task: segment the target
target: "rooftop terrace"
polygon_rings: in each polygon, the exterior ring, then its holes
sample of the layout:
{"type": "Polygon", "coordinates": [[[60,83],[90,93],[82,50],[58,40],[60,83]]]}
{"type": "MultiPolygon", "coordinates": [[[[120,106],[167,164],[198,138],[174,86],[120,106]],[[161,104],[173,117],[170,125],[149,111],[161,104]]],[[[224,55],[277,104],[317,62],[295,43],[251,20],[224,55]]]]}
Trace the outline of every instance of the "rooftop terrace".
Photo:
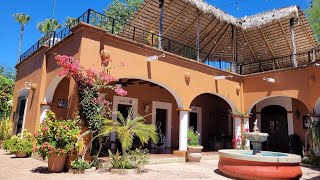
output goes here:
{"type": "MultiPolygon", "coordinates": [[[[180,13],[182,15],[193,5],[205,11],[211,13],[215,16],[210,22],[206,19],[199,21],[199,17],[195,16],[191,23],[193,27],[197,18],[199,22],[199,26],[203,30],[200,34],[199,38],[190,36],[193,33],[195,37],[197,33],[192,31],[197,28],[184,27],[174,23],[181,21],[181,16],[171,20],[172,22],[164,26],[166,34],[161,35],[154,29],[158,29],[155,24],[160,18],[150,21],[151,16],[148,18],[140,14],[150,15],[145,10],[147,6],[153,5],[154,0],[146,0],[128,23],[123,23],[112,17],[107,16],[90,9],[85,12],[72,23],[61,30],[49,33],[41,38],[34,45],[21,55],[20,62],[27,58],[43,45],[54,46],[72,33],[71,29],[82,22],[104,29],[109,33],[129,39],[153,47],[191,59],[200,61],[214,67],[229,71],[233,69],[239,74],[248,74],[291,67],[294,67],[292,59],[295,55],[299,67],[320,59],[320,46],[311,39],[312,43],[305,43],[312,32],[308,26],[308,30],[304,31],[302,27],[300,28],[296,39],[299,49],[298,53],[293,54],[291,46],[286,45],[286,43],[290,44],[288,38],[283,36],[291,35],[287,33],[289,27],[280,34],[274,34],[266,35],[264,26],[269,27],[274,27],[273,20],[271,18],[274,14],[281,13],[276,22],[278,26],[283,27],[280,22],[281,18],[287,19],[293,13],[298,13],[298,16],[302,23],[306,24],[305,20],[301,20],[304,16],[297,7],[290,7],[263,13],[253,16],[237,19],[216,8],[216,10],[209,10],[205,8],[195,0],[195,4],[188,4],[184,11],[180,13]],[[276,45],[269,42],[271,38],[280,39],[284,41],[276,45]],[[255,38],[263,38],[266,45],[254,42],[255,38]],[[188,36],[180,39],[174,33],[178,31],[184,33],[179,37],[188,36]],[[257,20],[264,15],[268,18],[265,21],[257,20]],[[261,55],[260,50],[257,50],[260,45],[264,51],[261,55]],[[198,41],[204,46],[197,46],[195,41],[198,41]],[[260,31],[260,37],[257,37],[256,31],[260,31]],[[272,49],[281,47],[280,51],[272,49]],[[308,34],[302,36],[303,31],[308,34]],[[161,46],[159,46],[159,39],[161,39],[161,46]],[[282,46],[287,46],[284,50],[282,46]],[[155,26],[154,28],[150,28],[150,26],[155,26]]],[[[181,2],[190,3],[186,0],[174,0],[166,5],[168,14],[172,13],[169,9],[175,8],[171,4],[175,1],[180,8],[181,2]]],[[[275,29],[270,29],[271,33],[275,29]]],[[[207,5],[212,8],[215,6],[207,5]]]]}

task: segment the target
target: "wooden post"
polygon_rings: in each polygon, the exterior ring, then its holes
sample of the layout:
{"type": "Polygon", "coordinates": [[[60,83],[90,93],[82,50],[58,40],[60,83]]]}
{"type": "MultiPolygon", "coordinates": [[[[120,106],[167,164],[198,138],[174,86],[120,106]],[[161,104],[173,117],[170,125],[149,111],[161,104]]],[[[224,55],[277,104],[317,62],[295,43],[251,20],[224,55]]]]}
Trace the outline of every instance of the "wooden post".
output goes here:
{"type": "Polygon", "coordinates": [[[197,60],[199,63],[200,59],[200,22],[199,18],[200,12],[197,8],[197,37],[196,44],[197,56],[197,60]]]}
{"type": "Polygon", "coordinates": [[[292,48],[293,50],[292,59],[294,67],[297,67],[296,52],[296,48],[294,36],[294,32],[293,27],[295,22],[294,18],[291,18],[290,21],[290,26],[291,38],[292,48]]]}
{"type": "Polygon", "coordinates": [[[162,49],[162,43],[163,27],[163,12],[164,0],[159,0],[160,15],[159,22],[159,44],[158,42],[159,47],[158,47],[161,51],[162,49]]]}

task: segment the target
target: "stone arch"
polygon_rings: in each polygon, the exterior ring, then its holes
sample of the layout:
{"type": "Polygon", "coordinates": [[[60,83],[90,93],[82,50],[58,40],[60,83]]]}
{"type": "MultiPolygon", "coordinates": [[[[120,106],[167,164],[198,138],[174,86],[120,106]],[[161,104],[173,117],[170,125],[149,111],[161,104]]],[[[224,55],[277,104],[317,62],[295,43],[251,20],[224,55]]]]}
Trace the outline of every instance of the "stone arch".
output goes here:
{"type": "Polygon", "coordinates": [[[44,120],[47,111],[50,110],[50,106],[49,103],[53,103],[52,102],[54,95],[55,91],[59,84],[66,76],[59,76],[57,75],[51,80],[45,92],[44,100],[42,101],[47,104],[45,104],[41,106],[40,119],[40,123],[44,120]]]}
{"type": "Polygon", "coordinates": [[[153,83],[158,85],[164,88],[169,92],[170,92],[175,99],[177,104],[179,108],[183,108],[183,104],[184,104],[182,99],[177,91],[173,88],[166,84],[162,82],[157,81],[152,79],[148,79],[143,77],[131,76],[123,76],[119,77],[118,75],[117,79],[137,79],[153,83]]]}
{"type": "Polygon", "coordinates": [[[239,110],[235,104],[227,97],[223,95],[218,93],[207,92],[203,92],[199,94],[198,94],[192,98],[189,99],[191,100],[189,106],[191,105],[192,101],[198,97],[203,94],[209,94],[214,95],[224,100],[231,108],[232,112],[238,111],[239,110]]]}
{"type": "Polygon", "coordinates": [[[320,97],[319,97],[314,106],[313,110],[316,115],[320,115],[320,97]]]}

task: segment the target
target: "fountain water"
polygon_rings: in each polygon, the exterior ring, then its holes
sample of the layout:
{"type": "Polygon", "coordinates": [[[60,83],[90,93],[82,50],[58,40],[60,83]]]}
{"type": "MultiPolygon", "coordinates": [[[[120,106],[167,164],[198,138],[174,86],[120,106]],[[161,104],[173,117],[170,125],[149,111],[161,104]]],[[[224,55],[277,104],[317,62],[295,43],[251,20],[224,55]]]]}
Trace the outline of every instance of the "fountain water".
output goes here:
{"type": "Polygon", "coordinates": [[[259,132],[257,125],[257,119],[254,124],[254,128],[252,132],[245,133],[245,137],[250,140],[254,150],[241,150],[227,149],[219,150],[219,155],[220,157],[218,167],[220,171],[227,175],[235,178],[246,179],[299,179],[302,175],[302,171],[300,166],[301,158],[299,155],[284,153],[266,151],[262,151],[262,142],[266,141],[268,137],[268,134],[259,132]]]}

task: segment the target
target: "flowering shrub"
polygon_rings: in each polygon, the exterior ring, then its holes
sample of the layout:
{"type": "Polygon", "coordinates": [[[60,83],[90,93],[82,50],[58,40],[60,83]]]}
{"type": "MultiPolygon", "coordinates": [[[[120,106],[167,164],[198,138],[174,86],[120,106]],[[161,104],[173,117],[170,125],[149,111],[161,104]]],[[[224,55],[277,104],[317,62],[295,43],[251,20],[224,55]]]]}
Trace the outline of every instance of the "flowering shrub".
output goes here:
{"type": "Polygon", "coordinates": [[[33,151],[38,153],[44,158],[53,155],[53,154],[60,155],[68,153],[72,148],[78,146],[75,144],[77,141],[77,137],[80,131],[78,127],[78,119],[72,120],[63,120],[57,119],[53,112],[49,111],[46,116],[45,120],[41,124],[39,129],[34,135],[36,143],[36,147],[34,147],[33,151]]]}
{"type": "Polygon", "coordinates": [[[193,128],[189,128],[187,133],[188,141],[188,146],[199,146],[199,139],[200,135],[196,130],[195,132],[193,128]]]}
{"type": "MultiPolygon", "coordinates": [[[[80,115],[82,120],[83,118],[85,125],[89,127],[89,129],[96,132],[100,130],[102,123],[100,118],[96,118],[98,114],[106,115],[112,111],[109,108],[110,102],[103,99],[99,98],[99,90],[104,89],[111,89],[119,95],[122,96],[127,96],[127,91],[123,90],[121,86],[112,86],[110,83],[117,81],[117,79],[110,75],[109,71],[111,67],[107,67],[111,61],[110,57],[101,61],[102,71],[98,71],[93,68],[86,68],[80,65],[79,61],[75,60],[72,57],[57,55],[56,54],[55,59],[58,65],[64,69],[58,74],[61,76],[65,76],[72,77],[76,82],[78,86],[79,101],[80,109],[80,115]]],[[[119,66],[125,66],[123,62],[119,66]]]]}
{"type": "MultiPolygon", "coordinates": [[[[246,146],[247,142],[247,140],[245,136],[243,135],[244,138],[240,137],[242,136],[238,136],[238,137],[233,139],[232,142],[234,149],[240,149],[244,150],[250,148],[246,146]]],[[[247,127],[242,134],[244,133],[248,133],[249,131],[249,130],[247,127]]]]}

